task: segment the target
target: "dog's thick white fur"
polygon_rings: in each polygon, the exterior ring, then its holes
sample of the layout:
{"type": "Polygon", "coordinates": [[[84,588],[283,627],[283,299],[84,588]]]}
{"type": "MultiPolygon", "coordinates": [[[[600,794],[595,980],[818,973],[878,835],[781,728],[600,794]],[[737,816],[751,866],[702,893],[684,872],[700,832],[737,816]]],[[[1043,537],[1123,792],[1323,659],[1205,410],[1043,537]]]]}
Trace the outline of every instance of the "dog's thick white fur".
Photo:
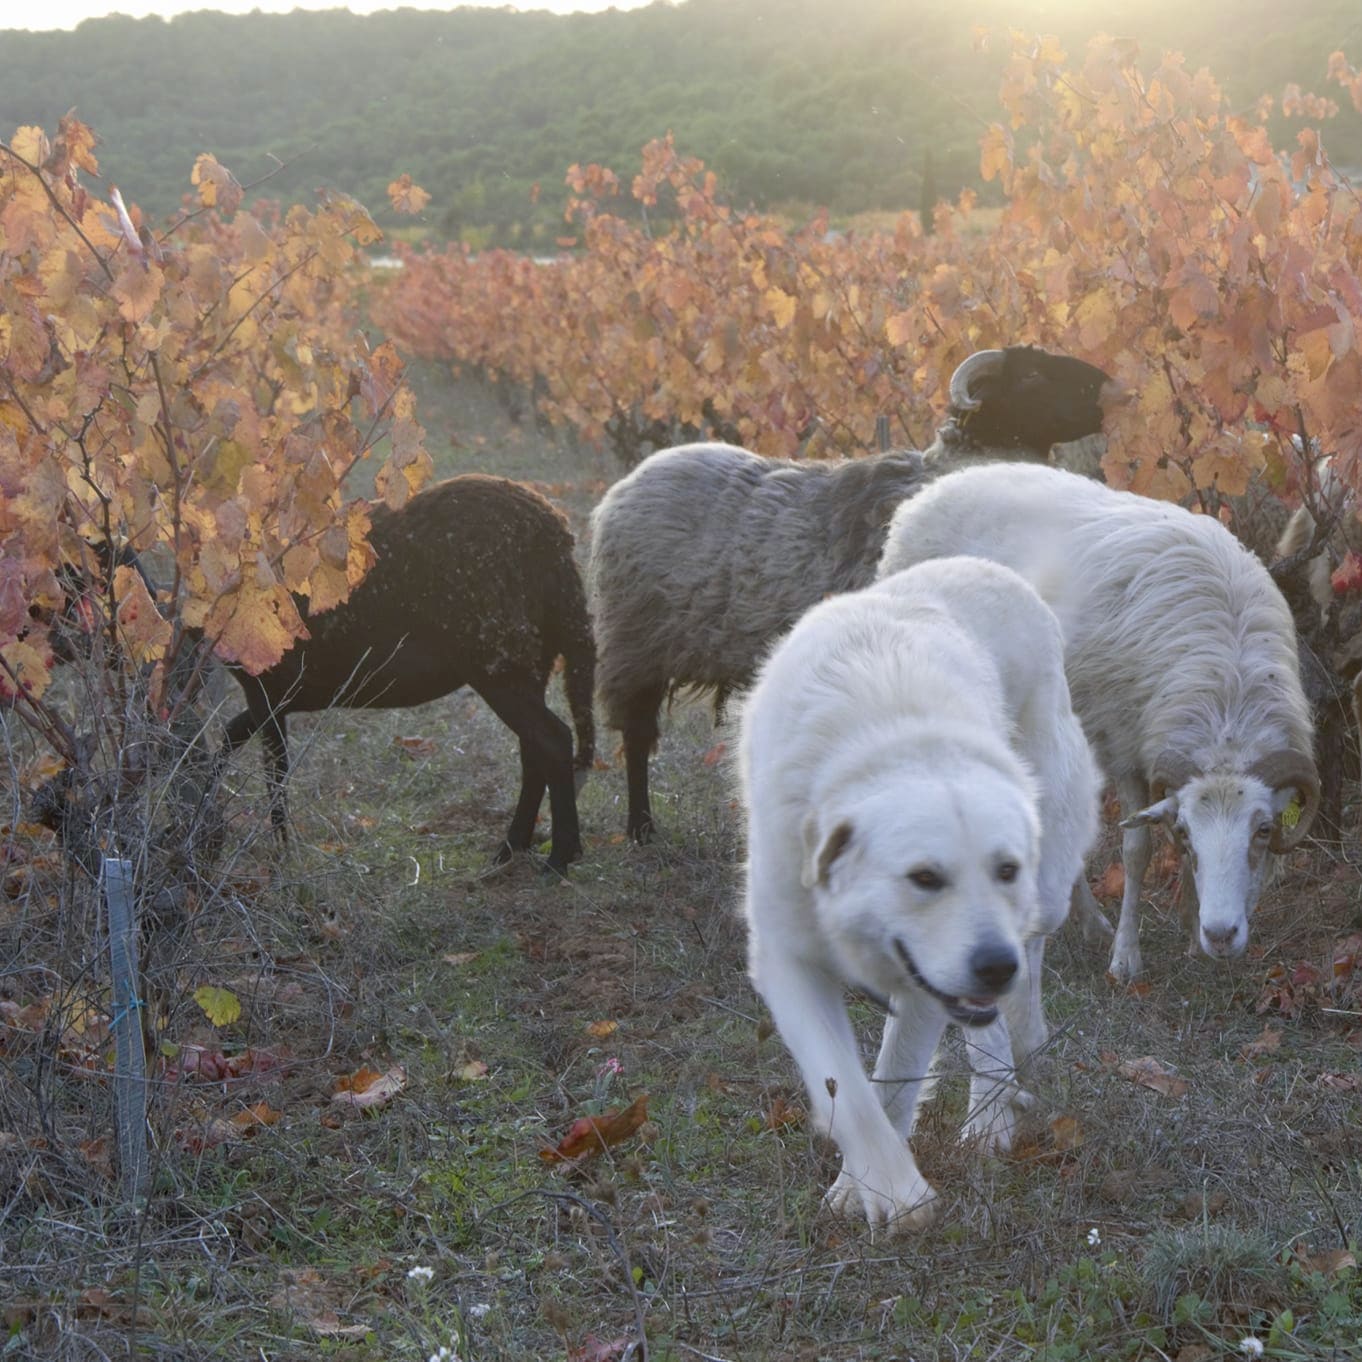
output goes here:
{"type": "Polygon", "coordinates": [[[1039,988],[1044,941],[1065,919],[1072,887],[1096,833],[1099,776],[1069,702],[1058,623],[1030,586],[1010,570],[973,557],[928,562],[812,608],[768,657],[743,708],[737,767],[749,819],[745,911],[749,931],[748,970],[802,1072],[817,1123],[840,1145],[843,1166],[826,1199],[838,1211],[861,1206],[870,1225],[913,1230],[932,1219],[934,1195],[906,1144],[924,1079],[948,1021],[966,1027],[972,1074],[966,1135],[997,1151],[1011,1144],[1021,1092],[1013,1068],[1046,1041],[1039,988]],[[884,999],[890,1009],[872,1084],[865,1074],[843,999],[844,984],[884,999]]]}

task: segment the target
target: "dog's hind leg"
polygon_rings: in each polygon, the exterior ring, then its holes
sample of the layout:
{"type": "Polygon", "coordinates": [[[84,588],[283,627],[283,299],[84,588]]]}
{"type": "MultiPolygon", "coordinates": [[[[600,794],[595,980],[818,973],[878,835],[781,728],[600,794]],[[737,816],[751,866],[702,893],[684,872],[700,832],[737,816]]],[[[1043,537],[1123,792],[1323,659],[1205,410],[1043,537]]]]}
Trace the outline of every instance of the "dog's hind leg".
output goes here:
{"type": "Polygon", "coordinates": [[[886,1021],[873,1076],[878,1097],[895,1131],[905,1140],[911,1135],[919,1107],[934,1085],[933,1061],[945,1028],[938,1005],[915,990],[911,995],[894,997],[892,1010],[886,1021]]]}
{"type": "Polygon", "coordinates": [[[969,1109],[961,1131],[962,1141],[977,1144],[985,1153],[1004,1153],[1010,1150],[1015,1134],[1018,1111],[1034,1100],[1019,1087],[1013,1061],[1013,1041],[1006,1014],[1001,1011],[996,1020],[988,1026],[962,1029],[971,1076],[969,1090],[969,1109]]]}
{"type": "Polygon", "coordinates": [[[1026,939],[1022,975],[1002,997],[1000,1015],[989,1027],[964,1029],[964,1039],[971,1072],[969,1113],[962,1129],[962,1139],[978,1142],[986,1152],[1006,1153],[1014,1140],[1017,1114],[1034,1104],[1034,1097],[1020,1085],[1019,1074],[1023,1074],[1049,1041],[1041,1003],[1041,983],[1046,936],[1038,935],[1026,939]]]}

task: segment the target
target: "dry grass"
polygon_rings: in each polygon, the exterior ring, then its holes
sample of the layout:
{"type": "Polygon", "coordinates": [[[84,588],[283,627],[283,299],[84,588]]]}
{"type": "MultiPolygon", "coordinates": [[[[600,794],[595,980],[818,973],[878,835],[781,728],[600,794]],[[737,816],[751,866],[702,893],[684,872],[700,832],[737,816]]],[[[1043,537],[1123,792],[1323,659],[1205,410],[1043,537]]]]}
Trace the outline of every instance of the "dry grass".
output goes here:
{"type": "MultiPolygon", "coordinates": [[[[741,826],[705,711],[680,709],[667,722],[653,782],[664,841],[642,850],[623,841],[623,771],[600,770],[582,795],[586,858],[563,884],[525,862],[494,878],[482,873],[509,814],[519,774],[510,736],[474,696],[461,695],[414,712],[327,715],[295,722],[294,851],[280,861],[264,836],[259,751],[248,747],[233,778],[226,858],[157,963],[163,1036],[238,1053],[248,1046],[284,1062],[242,1081],[160,1080],[152,1104],[156,1189],[143,1215],[125,1212],[94,1141],[110,1124],[106,1080],[81,1073],[68,1025],[104,980],[97,899],[15,815],[0,926],[0,996],[22,1006],[51,994],[68,1027],[0,1030],[0,1306],[10,1358],[426,1357],[453,1340],[467,1359],[619,1358],[642,1325],[655,1360],[1221,1358],[1252,1332],[1284,1358],[1353,1358],[1362,1323],[1358,1275],[1325,1256],[1362,1236],[1362,1094],[1326,1077],[1357,1075],[1362,1018],[1319,1013],[1273,1021],[1254,1010],[1271,963],[1326,959],[1333,940],[1362,927],[1358,877],[1336,848],[1297,854],[1255,917],[1253,953],[1231,965],[1187,958],[1171,908],[1147,923],[1148,989],[1116,990],[1073,932],[1052,948],[1046,1001],[1057,1038],[1035,1081],[1040,1107],[1014,1158],[981,1161],[954,1142],[963,1095],[956,1055],[914,1141],[924,1170],[945,1195],[940,1224],[910,1241],[880,1240],[819,1208],[836,1156],[789,1115],[803,1099],[793,1067],[746,980],[735,898],[741,826]],[[582,1112],[649,1093],[651,1119],[636,1139],[574,1175],[546,1168],[538,1156],[582,1112]],[[406,1089],[372,1114],[343,1111],[331,1101],[338,1076],[402,1064],[406,1089]],[[264,1100],[282,1115],[252,1137],[203,1148],[208,1122],[264,1100]],[[242,1020],[214,1031],[190,996],[205,981],[231,987],[246,1003],[242,1020]],[[1121,1076],[1119,1060],[1155,1056],[1189,1084],[1183,1097],[1162,1095],[1121,1076]],[[1281,1035],[1274,1048],[1246,1052],[1268,1020],[1281,1035]]],[[[535,480],[570,509],[578,528],[612,470],[600,457],[509,424],[481,393],[429,371],[422,377],[433,446],[450,445],[441,472],[481,468],[535,480]]],[[[11,728],[9,768],[16,773],[33,754],[11,728]]],[[[877,1019],[856,1005],[870,1045],[877,1019]]]]}

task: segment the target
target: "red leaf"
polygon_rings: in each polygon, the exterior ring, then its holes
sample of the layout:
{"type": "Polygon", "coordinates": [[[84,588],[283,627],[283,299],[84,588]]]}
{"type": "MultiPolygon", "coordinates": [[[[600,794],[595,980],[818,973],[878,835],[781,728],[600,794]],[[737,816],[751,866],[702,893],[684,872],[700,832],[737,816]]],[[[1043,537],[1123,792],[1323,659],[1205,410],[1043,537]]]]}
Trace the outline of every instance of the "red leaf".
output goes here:
{"type": "Polygon", "coordinates": [[[584,1117],[574,1121],[556,1147],[539,1151],[541,1160],[550,1164],[574,1159],[584,1161],[598,1154],[608,1147],[619,1143],[632,1136],[647,1119],[647,1094],[642,1094],[623,1110],[611,1109],[601,1116],[584,1117]]]}

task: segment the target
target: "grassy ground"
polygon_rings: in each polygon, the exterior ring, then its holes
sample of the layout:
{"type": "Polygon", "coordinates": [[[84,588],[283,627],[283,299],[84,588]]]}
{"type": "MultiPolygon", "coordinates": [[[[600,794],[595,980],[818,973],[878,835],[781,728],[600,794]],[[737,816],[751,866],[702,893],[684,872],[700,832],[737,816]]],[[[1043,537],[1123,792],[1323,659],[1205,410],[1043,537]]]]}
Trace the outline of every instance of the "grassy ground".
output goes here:
{"type": "MultiPolygon", "coordinates": [[[[82,1003],[101,981],[95,900],[13,807],[0,927],[0,1235],[0,1358],[428,1358],[444,1345],[463,1359],[621,1359],[691,1359],[1218,1359],[1256,1336],[1274,1358],[1362,1358],[1362,1288],[1344,1253],[1362,1237],[1362,1016],[1321,1010],[1319,985],[1299,1017],[1259,1011],[1271,967],[1314,961],[1329,978],[1334,941],[1362,928],[1358,875],[1336,846],[1296,854],[1254,918],[1252,953],[1231,964],[1185,957],[1165,875],[1144,933],[1148,985],[1117,990],[1075,932],[1062,932],[1050,953],[1046,1006],[1058,1036],[1033,1085],[1042,1101],[1014,1157],[986,1161],[958,1147],[962,1058],[953,1054],[913,1143],[944,1202],[939,1224],[909,1241],[879,1239],[819,1208],[836,1154],[802,1125],[798,1077],[744,976],[742,929],[734,913],[741,823],[706,712],[680,708],[669,717],[653,777],[663,840],[643,850],[623,840],[623,773],[611,752],[582,795],[586,856],[563,884],[525,862],[489,877],[485,865],[510,816],[518,770],[511,738],[475,697],[460,695],[417,711],[295,719],[294,848],[281,861],[265,836],[258,750],[247,748],[234,778],[226,866],[161,966],[163,1034],[213,1057],[257,1056],[246,1073],[189,1064],[185,1047],[160,1071],[153,1105],[154,1193],[144,1215],[124,1212],[110,1170],[107,1079],[82,1069],[82,1003]],[[647,1093],[649,1118],[634,1137],[576,1172],[540,1160],[575,1118],[647,1093]],[[338,1080],[364,1069],[387,1076],[396,1095],[363,1109],[335,1101],[338,1080]],[[245,1005],[239,1020],[213,1028],[190,995],[204,982],[229,988],[245,1005]],[[1186,1084],[1164,1092],[1135,1082],[1120,1066],[1150,1055],[1186,1084]],[[224,1136],[219,1122],[260,1102],[279,1118],[224,1136]]],[[[535,481],[569,509],[578,528],[614,471],[601,456],[509,422],[485,393],[431,369],[418,376],[441,474],[481,468],[535,481]]],[[[36,756],[10,731],[9,768],[23,772],[36,756]]],[[[870,1046],[878,1019],[855,1004],[870,1046]]]]}

